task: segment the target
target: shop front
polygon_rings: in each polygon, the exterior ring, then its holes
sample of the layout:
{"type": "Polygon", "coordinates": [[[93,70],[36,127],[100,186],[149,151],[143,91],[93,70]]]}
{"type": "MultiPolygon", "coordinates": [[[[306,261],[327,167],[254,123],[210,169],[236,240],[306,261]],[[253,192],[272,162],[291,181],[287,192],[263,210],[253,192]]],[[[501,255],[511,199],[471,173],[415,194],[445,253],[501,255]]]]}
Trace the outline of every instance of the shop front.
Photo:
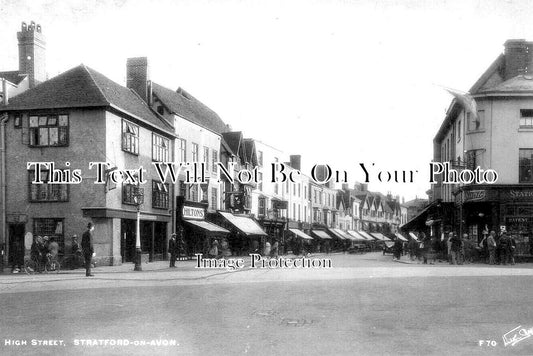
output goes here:
{"type": "Polygon", "coordinates": [[[210,248],[216,240],[218,244],[218,249],[221,253],[223,249],[227,249],[227,237],[230,232],[226,229],[210,222],[206,220],[207,203],[187,201],[181,197],[177,197],[176,216],[176,226],[178,227],[177,242],[179,257],[192,258],[198,253],[207,255],[210,248]]]}
{"type": "Polygon", "coordinates": [[[229,231],[227,238],[229,245],[233,255],[242,256],[251,253],[261,253],[267,241],[267,234],[256,221],[246,214],[235,214],[228,212],[219,212],[210,215],[209,220],[215,224],[224,228],[229,231]]]}
{"type": "Polygon", "coordinates": [[[531,240],[533,236],[533,187],[518,185],[479,185],[477,186],[464,186],[456,196],[456,203],[459,209],[459,219],[462,233],[467,233],[480,241],[484,235],[493,230],[499,233],[503,228],[516,240],[515,256],[533,256],[533,244],[531,240]]]}

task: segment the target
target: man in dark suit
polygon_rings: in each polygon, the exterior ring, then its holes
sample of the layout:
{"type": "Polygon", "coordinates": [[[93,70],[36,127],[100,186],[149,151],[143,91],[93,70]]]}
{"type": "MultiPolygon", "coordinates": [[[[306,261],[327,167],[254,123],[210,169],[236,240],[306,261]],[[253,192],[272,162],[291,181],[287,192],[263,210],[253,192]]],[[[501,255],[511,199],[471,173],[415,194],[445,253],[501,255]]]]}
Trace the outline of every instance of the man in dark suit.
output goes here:
{"type": "Polygon", "coordinates": [[[82,243],[81,243],[83,251],[85,261],[86,273],[86,277],[90,277],[95,276],[91,272],[91,265],[93,253],[94,253],[92,237],[92,232],[94,229],[94,225],[89,222],[87,226],[87,231],[84,232],[82,236],[82,243]]]}
{"type": "Polygon", "coordinates": [[[170,268],[172,268],[176,267],[175,265],[177,248],[176,235],[174,232],[169,239],[168,251],[170,254],[170,268]]]}

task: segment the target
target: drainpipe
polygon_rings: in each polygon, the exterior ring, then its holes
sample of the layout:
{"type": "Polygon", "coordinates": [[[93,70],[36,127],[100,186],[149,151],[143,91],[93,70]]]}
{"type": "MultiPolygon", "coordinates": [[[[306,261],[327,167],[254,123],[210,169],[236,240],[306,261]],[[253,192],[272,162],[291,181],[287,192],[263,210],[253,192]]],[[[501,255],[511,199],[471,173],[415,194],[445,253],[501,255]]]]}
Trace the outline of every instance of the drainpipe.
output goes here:
{"type": "MultiPolygon", "coordinates": [[[[0,233],[0,247],[2,254],[0,257],[0,273],[3,273],[4,261],[4,253],[7,249],[5,247],[7,227],[6,226],[6,160],[5,155],[6,147],[6,124],[9,117],[7,113],[0,115],[0,195],[1,199],[0,218],[0,224],[1,228],[0,233]]],[[[1,77],[2,82],[3,96],[3,105],[7,105],[8,103],[7,81],[1,77]]]]}

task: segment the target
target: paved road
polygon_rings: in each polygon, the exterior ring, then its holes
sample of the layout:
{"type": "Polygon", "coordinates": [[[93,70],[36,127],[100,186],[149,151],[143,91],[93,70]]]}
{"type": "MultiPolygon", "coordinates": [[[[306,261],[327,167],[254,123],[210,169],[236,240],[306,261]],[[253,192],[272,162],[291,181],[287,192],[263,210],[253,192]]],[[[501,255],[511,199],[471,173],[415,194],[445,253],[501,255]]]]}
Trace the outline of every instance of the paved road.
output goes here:
{"type": "Polygon", "coordinates": [[[183,268],[135,273],[102,271],[91,279],[84,278],[80,272],[61,275],[19,276],[0,276],[1,322],[0,354],[194,354],[232,355],[237,354],[323,354],[327,355],[438,354],[533,354],[533,338],[526,339],[513,346],[503,346],[502,335],[520,325],[527,329],[533,328],[533,308],[529,299],[533,291],[533,270],[530,265],[518,265],[514,267],[405,265],[390,262],[390,258],[371,254],[362,256],[332,255],[334,268],[321,270],[195,270],[185,263],[183,268]],[[66,346],[5,346],[6,339],[13,344],[18,340],[63,340],[66,346]],[[118,339],[130,342],[176,342],[175,346],[109,346],[110,342],[118,339]],[[74,345],[85,340],[108,340],[108,346],[90,346],[74,345]],[[479,346],[479,340],[495,340],[497,346],[479,346]]]}

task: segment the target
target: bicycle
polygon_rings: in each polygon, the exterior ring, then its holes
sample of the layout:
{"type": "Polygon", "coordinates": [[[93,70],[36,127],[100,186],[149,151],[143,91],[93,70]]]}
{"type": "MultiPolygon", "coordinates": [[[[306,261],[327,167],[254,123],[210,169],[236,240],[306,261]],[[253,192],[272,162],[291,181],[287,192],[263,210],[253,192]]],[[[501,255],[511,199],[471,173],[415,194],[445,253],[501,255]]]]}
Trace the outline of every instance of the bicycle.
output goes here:
{"type": "Polygon", "coordinates": [[[38,260],[40,260],[40,256],[31,256],[30,258],[25,260],[24,263],[24,269],[25,273],[29,275],[33,275],[35,272],[42,273],[44,269],[42,263],[38,260]]]}
{"type": "Polygon", "coordinates": [[[52,272],[58,273],[61,269],[61,265],[59,261],[57,259],[57,255],[54,259],[50,253],[46,254],[47,260],[45,267],[45,272],[50,273],[54,273],[52,272]]]}

